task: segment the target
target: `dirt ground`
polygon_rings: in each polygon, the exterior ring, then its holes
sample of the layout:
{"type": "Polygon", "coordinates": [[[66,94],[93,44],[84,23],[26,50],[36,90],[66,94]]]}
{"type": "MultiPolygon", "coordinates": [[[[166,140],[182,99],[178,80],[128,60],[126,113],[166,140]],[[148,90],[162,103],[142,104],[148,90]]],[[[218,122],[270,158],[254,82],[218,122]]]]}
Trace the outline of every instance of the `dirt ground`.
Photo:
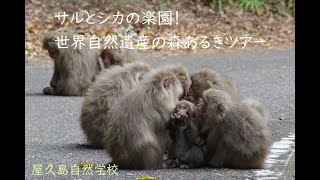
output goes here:
{"type": "Polygon", "coordinates": [[[46,32],[61,29],[67,29],[89,38],[94,35],[100,38],[100,43],[106,36],[118,35],[126,30],[133,35],[133,39],[137,48],[142,48],[137,45],[137,36],[148,36],[149,41],[149,49],[145,50],[140,50],[146,53],[160,53],[164,55],[172,56],[189,53],[199,53],[226,52],[257,48],[280,49],[293,48],[295,41],[295,19],[294,15],[282,14],[272,10],[267,10],[263,9],[254,13],[245,11],[231,6],[227,6],[220,12],[211,8],[203,1],[197,0],[193,1],[189,0],[170,1],[166,0],[129,0],[117,1],[93,0],[89,1],[81,0],[76,1],[72,0],[27,0],[25,6],[25,36],[26,40],[25,45],[25,52],[26,60],[49,59],[46,51],[41,48],[41,38],[46,32]],[[171,11],[172,15],[172,25],[159,25],[158,16],[158,11],[171,11]],[[149,11],[154,13],[156,24],[147,25],[142,22],[143,17],[149,11]],[[139,15],[139,21],[131,23],[132,29],[128,31],[129,24],[126,19],[130,13],[135,13],[139,15]],[[162,37],[166,40],[166,44],[162,47],[152,47],[153,40],[158,37],[162,37]],[[170,47],[170,40],[175,35],[178,37],[181,48],[170,47]],[[59,13],[65,12],[68,15],[63,23],[55,16],[59,13]],[[124,18],[122,23],[113,22],[118,11],[124,18]],[[188,36],[192,37],[192,41],[197,42],[196,46],[193,44],[186,46],[188,36]],[[95,24],[87,24],[88,15],[96,14],[91,19],[95,24]],[[84,18],[82,22],[76,23],[74,18],[77,12],[79,15],[79,19],[84,18]],[[110,19],[102,24],[102,19],[107,19],[108,15],[110,19]],[[206,49],[207,42],[211,45],[206,49]],[[255,42],[260,40],[264,42],[255,42]]]}

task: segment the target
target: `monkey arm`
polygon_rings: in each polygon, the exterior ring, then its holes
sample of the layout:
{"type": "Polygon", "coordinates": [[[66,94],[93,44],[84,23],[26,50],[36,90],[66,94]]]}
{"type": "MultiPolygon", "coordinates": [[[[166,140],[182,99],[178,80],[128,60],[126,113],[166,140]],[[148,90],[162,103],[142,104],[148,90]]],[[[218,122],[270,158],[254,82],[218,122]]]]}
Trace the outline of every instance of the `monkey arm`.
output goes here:
{"type": "Polygon", "coordinates": [[[207,138],[209,133],[211,129],[209,126],[205,125],[204,125],[200,128],[199,135],[199,136],[203,138],[204,139],[206,139],[207,138]]]}
{"type": "Polygon", "coordinates": [[[59,79],[59,74],[57,70],[56,69],[55,67],[53,75],[50,82],[50,86],[52,87],[56,87],[58,83],[58,81],[60,78],[59,79]]]}
{"type": "Polygon", "coordinates": [[[211,167],[216,168],[222,168],[226,159],[227,153],[225,147],[222,142],[218,143],[217,142],[217,147],[216,145],[215,150],[213,154],[212,153],[212,158],[210,159],[208,163],[211,167]]]}
{"type": "Polygon", "coordinates": [[[171,117],[169,121],[165,123],[165,127],[168,132],[169,130],[169,135],[171,139],[171,140],[175,141],[176,140],[177,132],[178,131],[174,124],[174,119],[172,118],[171,117]]]}
{"type": "Polygon", "coordinates": [[[59,76],[59,75],[56,65],[54,67],[54,72],[51,79],[50,84],[50,86],[49,87],[45,87],[43,90],[43,93],[47,95],[56,95],[57,93],[56,89],[58,84],[59,76]]]}
{"type": "Polygon", "coordinates": [[[198,130],[196,124],[195,124],[191,121],[189,125],[184,131],[184,135],[185,135],[187,140],[189,143],[190,144],[194,144],[199,145],[203,144],[204,141],[201,139],[198,133],[198,130]]]}

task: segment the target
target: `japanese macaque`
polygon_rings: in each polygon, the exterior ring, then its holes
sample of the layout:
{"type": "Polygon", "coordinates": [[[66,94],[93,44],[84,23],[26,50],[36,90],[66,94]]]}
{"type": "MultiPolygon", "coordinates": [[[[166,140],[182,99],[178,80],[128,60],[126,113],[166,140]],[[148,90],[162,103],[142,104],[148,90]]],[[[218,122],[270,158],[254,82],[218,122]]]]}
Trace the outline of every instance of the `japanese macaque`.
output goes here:
{"type": "Polygon", "coordinates": [[[210,68],[205,67],[197,70],[191,75],[192,84],[189,92],[192,97],[194,102],[198,101],[198,98],[201,98],[204,91],[211,88],[220,89],[227,92],[228,93],[234,98],[239,98],[239,93],[238,89],[233,81],[227,77],[222,75],[216,71],[210,68]]]}
{"type": "Polygon", "coordinates": [[[103,49],[100,54],[100,58],[101,58],[105,68],[107,68],[113,65],[119,65],[121,66],[127,63],[138,61],[141,58],[137,50],[133,49],[129,49],[122,48],[118,49],[103,49]]]}
{"type": "Polygon", "coordinates": [[[204,138],[199,136],[199,132],[198,131],[201,126],[199,121],[197,121],[195,114],[195,105],[188,101],[182,99],[177,105],[174,111],[171,115],[170,120],[167,126],[169,132],[170,138],[170,142],[167,153],[168,158],[166,162],[168,168],[173,168],[178,166],[181,168],[196,168],[205,165],[205,150],[202,146],[204,142],[204,138]]]}
{"type": "Polygon", "coordinates": [[[190,73],[189,75],[188,69],[184,66],[180,64],[172,64],[161,67],[164,69],[167,69],[175,74],[180,82],[182,86],[184,91],[184,95],[183,98],[187,97],[189,94],[189,90],[192,83],[190,73]]]}
{"type": "Polygon", "coordinates": [[[250,108],[256,109],[258,113],[260,113],[262,117],[267,121],[264,121],[268,124],[270,120],[271,119],[270,114],[267,109],[262,103],[255,99],[251,98],[247,98],[243,100],[242,99],[242,103],[250,108]]]}
{"type": "Polygon", "coordinates": [[[256,108],[251,106],[231,97],[228,93],[221,90],[210,88],[203,93],[203,101],[196,106],[196,112],[201,114],[205,124],[207,124],[211,129],[206,140],[207,148],[206,160],[208,160],[208,165],[217,168],[229,168],[248,169],[263,168],[265,159],[269,151],[271,143],[271,132],[266,122],[268,121],[256,108]]]}
{"type": "Polygon", "coordinates": [[[91,84],[95,79],[97,74],[102,70],[102,63],[99,59],[98,51],[89,48],[89,41],[86,39],[82,42],[86,44],[81,46],[78,43],[76,48],[71,44],[76,43],[73,40],[73,33],[60,31],[55,31],[53,32],[48,32],[44,37],[42,43],[44,49],[48,51],[49,55],[54,61],[54,72],[50,82],[50,86],[43,89],[43,93],[47,95],[53,95],[76,96],[81,96],[86,94],[87,90],[91,84]],[[67,44],[64,48],[59,47],[58,42],[58,38],[62,40],[64,39],[67,44]]]}
{"type": "Polygon", "coordinates": [[[128,92],[117,102],[110,108],[108,115],[108,126],[106,126],[105,139],[107,152],[111,155],[112,159],[111,164],[115,164],[124,169],[158,169],[166,167],[164,162],[163,155],[168,145],[170,138],[166,126],[170,118],[171,113],[173,112],[181,96],[183,96],[183,88],[178,78],[172,71],[165,68],[159,68],[148,73],[141,82],[140,84],[128,92]]]}
{"type": "Polygon", "coordinates": [[[80,118],[81,124],[82,129],[87,139],[89,144],[96,148],[104,148],[103,139],[105,127],[108,122],[107,115],[110,108],[122,96],[131,89],[138,85],[144,75],[150,71],[150,66],[141,62],[135,62],[133,63],[129,63],[122,66],[114,66],[101,72],[97,77],[96,81],[93,84],[89,89],[86,97],[82,106],[81,114],[80,118]]]}

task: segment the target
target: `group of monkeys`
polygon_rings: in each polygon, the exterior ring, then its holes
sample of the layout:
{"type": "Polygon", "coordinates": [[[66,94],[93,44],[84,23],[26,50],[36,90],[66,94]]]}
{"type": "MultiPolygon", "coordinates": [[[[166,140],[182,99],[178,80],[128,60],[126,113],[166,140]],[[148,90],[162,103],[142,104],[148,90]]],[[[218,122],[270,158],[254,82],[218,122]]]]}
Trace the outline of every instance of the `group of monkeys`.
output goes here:
{"type": "Polygon", "coordinates": [[[43,93],[48,95],[85,96],[81,111],[80,120],[81,126],[89,144],[96,148],[105,148],[112,158],[111,164],[115,164],[122,169],[136,169],[185,168],[196,168],[206,166],[217,168],[237,168],[241,169],[262,168],[271,145],[271,132],[268,126],[269,115],[266,109],[259,101],[252,99],[242,99],[234,82],[227,77],[210,68],[201,68],[190,74],[185,66],[178,64],[173,64],[157,68],[152,68],[147,64],[137,61],[138,54],[135,50],[121,49],[104,49],[100,52],[85,46],[75,49],[70,47],[66,49],[58,48],[57,37],[63,35],[69,37],[68,45],[72,44],[73,33],[56,31],[47,33],[43,39],[43,48],[47,50],[54,63],[54,71],[49,87],[43,88],[43,93]]]}

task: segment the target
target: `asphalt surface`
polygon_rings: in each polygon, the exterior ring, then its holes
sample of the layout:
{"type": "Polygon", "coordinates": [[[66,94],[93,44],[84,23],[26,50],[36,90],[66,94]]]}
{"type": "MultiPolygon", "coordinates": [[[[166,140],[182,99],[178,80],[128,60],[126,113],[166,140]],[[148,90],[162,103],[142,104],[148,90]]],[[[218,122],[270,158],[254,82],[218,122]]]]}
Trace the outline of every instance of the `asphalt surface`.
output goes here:
{"type": "Polygon", "coordinates": [[[155,67],[171,63],[181,63],[188,67],[191,73],[196,69],[203,66],[211,67],[233,79],[237,83],[242,97],[252,97],[261,101],[269,110],[272,118],[270,124],[272,132],[273,146],[266,162],[268,168],[251,170],[217,169],[204,168],[183,170],[177,169],[150,170],[146,171],[130,170],[123,170],[119,169],[103,175],[99,175],[98,169],[93,168],[93,174],[83,175],[82,169],[77,176],[77,171],[71,171],[71,166],[80,162],[92,162],[96,164],[104,164],[110,161],[110,157],[104,150],[92,149],[83,146],[86,142],[79,123],[80,110],[84,97],[63,97],[42,95],[42,89],[49,84],[52,73],[52,64],[45,64],[37,62],[26,61],[25,68],[25,146],[26,153],[25,158],[25,179],[75,179],[79,180],[108,179],[135,179],[142,174],[166,180],[178,180],[183,179],[198,180],[215,179],[219,180],[234,179],[295,179],[295,61],[295,48],[286,50],[260,50],[231,53],[216,53],[199,57],[194,55],[188,56],[165,58],[160,56],[146,57],[148,63],[155,67]],[[65,165],[68,171],[66,175],[61,174],[65,165]]]}

